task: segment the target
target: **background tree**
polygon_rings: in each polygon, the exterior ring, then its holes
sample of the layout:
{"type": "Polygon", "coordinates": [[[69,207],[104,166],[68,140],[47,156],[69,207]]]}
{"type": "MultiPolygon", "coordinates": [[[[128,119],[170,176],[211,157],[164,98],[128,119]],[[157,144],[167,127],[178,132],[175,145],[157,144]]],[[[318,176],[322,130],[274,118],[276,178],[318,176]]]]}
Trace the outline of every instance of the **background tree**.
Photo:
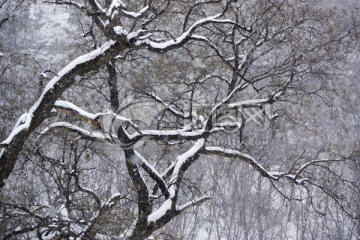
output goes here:
{"type": "Polygon", "coordinates": [[[145,1],[140,3],[133,1],[46,1],[46,6],[69,7],[73,24],[77,18],[76,34],[81,32],[83,39],[76,42],[75,52],[91,52],[75,59],[55,75],[56,69],[48,72],[54,76],[47,84],[38,99],[16,123],[14,129],[2,143],[0,172],[2,192],[2,232],[5,239],[21,237],[35,239],[67,238],[94,239],[145,239],[152,234],[158,238],[193,239],[197,238],[256,239],[272,238],[280,233],[284,238],[293,233],[292,224],[296,226],[296,238],[332,236],[334,227],[341,237],[356,238],[356,233],[349,226],[356,224],[348,217],[357,218],[355,201],[358,188],[354,183],[356,173],[351,170],[358,160],[350,157],[357,134],[349,135],[344,131],[353,128],[339,113],[335,118],[343,127],[340,132],[331,128],[333,114],[318,110],[333,105],[353,111],[341,91],[348,82],[341,71],[356,49],[357,20],[353,18],[339,18],[336,11],[314,2],[283,1],[275,3],[267,1],[215,1],[196,3],[184,3],[180,1],[145,1]],[[315,214],[341,214],[342,222],[322,220],[322,234],[309,227],[316,221],[315,214]],[[176,216],[211,198],[215,200],[205,204],[190,218],[186,219],[176,216]],[[284,200],[299,200],[300,205],[290,204],[288,208],[279,208],[284,200]],[[288,215],[287,221],[277,221],[271,225],[264,217],[276,219],[288,215]],[[330,149],[324,149],[330,136],[333,141],[330,149]],[[350,141],[345,144],[341,141],[345,137],[350,141]],[[196,232],[195,226],[200,226],[201,231],[196,232]],[[258,122],[262,123],[260,132],[258,122]]]}

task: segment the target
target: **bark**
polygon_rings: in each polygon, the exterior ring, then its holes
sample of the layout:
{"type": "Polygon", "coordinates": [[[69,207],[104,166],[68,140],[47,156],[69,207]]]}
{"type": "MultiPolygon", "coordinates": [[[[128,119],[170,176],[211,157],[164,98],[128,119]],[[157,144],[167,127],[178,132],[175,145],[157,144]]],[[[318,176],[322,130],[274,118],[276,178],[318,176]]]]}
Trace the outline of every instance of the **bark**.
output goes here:
{"type": "Polygon", "coordinates": [[[110,62],[106,64],[108,71],[109,76],[108,81],[109,88],[110,92],[110,98],[111,108],[113,112],[116,112],[119,108],[119,101],[117,85],[117,76],[116,72],[115,61],[110,61],[110,62]]]}

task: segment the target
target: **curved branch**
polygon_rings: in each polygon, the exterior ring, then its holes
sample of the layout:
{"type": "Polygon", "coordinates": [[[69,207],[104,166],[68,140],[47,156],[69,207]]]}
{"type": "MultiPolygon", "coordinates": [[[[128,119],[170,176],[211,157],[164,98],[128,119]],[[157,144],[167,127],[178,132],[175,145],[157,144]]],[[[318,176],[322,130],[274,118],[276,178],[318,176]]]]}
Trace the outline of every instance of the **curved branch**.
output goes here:
{"type": "Polygon", "coordinates": [[[217,19],[223,15],[224,14],[218,14],[213,16],[212,16],[199,20],[192,25],[189,29],[180,36],[178,38],[169,40],[164,42],[156,42],[149,39],[135,41],[135,44],[139,46],[143,46],[148,48],[150,50],[156,52],[166,52],[170,50],[174,49],[185,44],[186,43],[190,40],[194,40],[192,37],[193,33],[199,28],[205,25],[213,23],[228,24],[236,24],[231,20],[226,20],[217,19]]]}
{"type": "Polygon", "coordinates": [[[156,170],[139,152],[135,151],[134,152],[135,154],[141,162],[140,161],[140,165],[150,176],[158,185],[162,192],[165,197],[165,199],[169,198],[169,193],[167,189],[168,187],[161,175],[156,170]]]}
{"type": "Polygon", "coordinates": [[[97,131],[89,131],[75,125],[71,124],[67,122],[58,122],[51,124],[51,125],[43,130],[40,134],[40,135],[44,135],[53,130],[58,129],[65,129],[78,134],[84,138],[93,140],[97,140],[102,141],[107,139],[110,137],[106,137],[105,134],[97,131]]]}
{"type": "MultiPolygon", "coordinates": [[[[171,103],[167,103],[163,101],[160,97],[150,92],[141,91],[141,93],[149,97],[155,101],[164,105],[166,109],[167,110],[175,116],[184,119],[191,119],[190,113],[184,113],[184,112],[181,108],[180,111],[177,110],[171,106],[171,103]]],[[[177,107],[179,106],[174,105],[177,107]]]]}
{"type": "Polygon", "coordinates": [[[249,155],[236,150],[227,149],[219,147],[215,147],[211,146],[209,147],[205,147],[205,154],[219,155],[222,156],[232,158],[236,158],[241,160],[251,165],[252,166],[263,176],[273,180],[278,180],[278,177],[275,176],[269,172],[259,163],[252,157],[249,155]]]}
{"type": "Polygon", "coordinates": [[[65,90],[71,86],[75,81],[76,76],[85,74],[86,73],[99,68],[115,57],[123,50],[130,47],[127,42],[118,42],[110,41],[98,49],[97,49],[74,60],[59,72],[47,85],[39,98],[34,105],[30,108],[26,114],[26,118],[20,125],[15,127],[7,139],[2,142],[2,149],[0,152],[0,191],[4,185],[4,181],[7,179],[16,163],[18,156],[25,142],[29,136],[49,115],[55,102],[65,90]]]}
{"type": "Polygon", "coordinates": [[[99,121],[97,119],[104,113],[94,114],[90,113],[86,111],[85,111],[74,104],[70,102],[61,100],[57,100],[54,105],[54,108],[71,116],[74,116],[79,119],[91,125],[96,128],[100,128],[101,126],[99,121]]]}
{"type": "Polygon", "coordinates": [[[177,206],[177,210],[181,212],[185,211],[190,208],[202,203],[206,201],[211,199],[212,198],[208,196],[205,196],[195,199],[194,200],[187,203],[178,207],[177,206]]]}

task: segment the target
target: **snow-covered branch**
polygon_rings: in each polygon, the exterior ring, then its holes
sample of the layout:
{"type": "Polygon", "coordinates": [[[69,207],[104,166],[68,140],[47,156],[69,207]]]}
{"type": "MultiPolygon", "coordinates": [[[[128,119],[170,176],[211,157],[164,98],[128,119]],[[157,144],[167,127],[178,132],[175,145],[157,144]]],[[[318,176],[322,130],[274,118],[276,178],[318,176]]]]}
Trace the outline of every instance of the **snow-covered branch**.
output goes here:
{"type": "Polygon", "coordinates": [[[86,111],[85,111],[74,104],[70,102],[61,100],[57,100],[54,105],[54,108],[58,110],[66,113],[71,116],[71,115],[75,115],[75,117],[97,128],[100,128],[100,124],[98,120],[99,115],[100,116],[104,114],[103,113],[95,114],[90,113],[86,111]]]}
{"type": "Polygon", "coordinates": [[[15,164],[18,155],[21,150],[23,145],[30,134],[35,129],[47,118],[52,109],[55,102],[62,93],[75,82],[76,75],[81,75],[102,66],[117,55],[124,49],[128,47],[127,44],[111,41],[110,41],[101,47],[89,53],[75,59],[59,72],[54,78],[50,80],[39,98],[27,112],[27,113],[21,116],[21,124],[16,125],[15,127],[8,137],[1,143],[2,149],[0,152],[0,188],[2,188],[4,184],[4,180],[9,176],[15,164]]]}
{"type": "Polygon", "coordinates": [[[237,92],[242,90],[246,88],[247,86],[247,84],[241,84],[236,87],[220,102],[215,105],[212,109],[207,120],[205,122],[205,128],[207,131],[211,131],[213,126],[213,123],[215,123],[214,119],[215,119],[224,113],[224,111],[227,107],[231,100],[235,95],[237,92]]]}
{"type": "Polygon", "coordinates": [[[218,155],[231,158],[236,158],[241,160],[249,164],[254,167],[255,170],[259,171],[260,174],[270,179],[277,180],[278,180],[278,177],[273,175],[266,170],[263,166],[252,157],[249,155],[236,150],[233,150],[219,147],[209,146],[210,147],[205,147],[205,154],[211,154],[218,155]]]}
{"type": "Polygon", "coordinates": [[[238,102],[231,103],[227,106],[230,108],[242,108],[259,107],[265,104],[271,104],[278,100],[279,100],[280,96],[284,94],[284,92],[285,91],[281,90],[271,94],[269,97],[258,99],[246,100],[238,102]]]}
{"type": "Polygon", "coordinates": [[[133,149],[129,149],[124,151],[125,152],[126,164],[128,172],[135,189],[137,193],[137,198],[138,216],[135,228],[136,229],[140,227],[147,226],[148,222],[147,221],[147,216],[151,213],[152,209],[152,205],[150,199],[149,189],[147,184],[145,180],[141,174],[138,167],[138,157],[133,149]]]}
{"type": "Polygon", "coordinates": [[[89,139],[102,141],[108,139],[109,137],[110,136],[106,137],[107,136],[103,133],[98,131],[89,131],[75,125],[71,124],[67,122],[57,122],[52,124],[51,124],[40,133],[40,135],[44,135],[48,133],[53,130],[58,129],[66,129],[80,135],[84,138],[88,138],[89,139]]]}
{"type": "MultiPolygon", "coordinates": [[[[129,47],[128,43],[116,41],[111,41],[103,46],[74,60],[54,77],[47,85],[37,102],[31,107],[26,115],[22,116],[23,120],[21,124],[16,126],[8,138],[1,143],[2,149],[0,153],[0,161],[6,161],[12,164],[1,164],[7,168],[2,167],[0,172],[1,182],[0,186],[2,187],[2,182],[9,174],[16,160],[17,154],[7,154],[13,147],[16,153],[20,149],[31,132],[46,118],[52,107],[55,101],[74,81],[76,75],[81,75],[105,64],[117,55],[124,49],[129,47]]],[[[218,14],[197,21],[184,33],[180,37],[163,42],[156,42],[149,39],[139,39],[134,41],[135,45],[143,45],[153,51],[159,51],[163,52],[181,46],[191,39],[191,35],[199,28],[207,24],[213,23],[228,24],[235,24],[230,20],[217,19],[223,15],[218,14]]],[[[108,10],[107,14],[111,17],[116,9],[125,7],[121,0],[113,0],[108,10]]],[[[94,5],[100,12],[105,12],[97,1],[91,1],[90,4],[94,5]]],[[[62,3],[66,4],[66,0],[62,3]]],[[[80,5],[78,7],[83,8],[80,5]]]]}
{"type": "MultiPolygon", "coordinates": [[[[153,93],[149,92],[144,92],[142,91],[143,94],[149,97],[155,101],[164,105],[166,109],[167,110],[173,114],[174,116],[179,117],[184,119],[188,119],[191,118],[190,113],[188,113],[181,110],[183,109],[177,110],[173,107],[171,103],[168,103],[163,100],[157,95],[153,93]]],[[[179,108],[179,107],[175,105],[175,106],[179,108]]]]}
{"type": "Polygon", "coordinates": [[[89,0],[89,2],[93,8],[97,10],[97,12],[104,14],[106,13],[106,11],[97,0],[89,0]]]}
{"type": "MultiPolygon", "coordinates": [[[[63,122],[59,123],[53,123],[40,134],[44,134],[56,128],[67,128],[67,129],[80,134],[85,137],[99,140],[112,139],[117,139],[120,141],[119,133],[122,133],[128,139],[130,146],[141,140],[162,140],[166,141],[181,140],[197,140],[209,134],[224,130],[227,127],[241,127],[241,123],[230,123],[218,124],[209,131],[205,129],[205,125],[202,129],[193,130],[190,126],[185,126],[182,128],[171,130],[153,130],[141,129],[130,119],[118,115],[110,111],[105,113],[91,113],[84,110],[72,103],[67,101],[57,100],[54,105],[55,108],[79,119],[85,123],[89,123],[92,127],[96,127],[94,131],[89,131],[71,124],[63,122]],[[133,134],[129,134],[124,128],[120,132],[116,130],[121,128],[123,123],[129,124],[135,131],[133,134]],[[101,128],[102,132],[98,132],[101,128]]],[[[116,143],[120,143],[117,140],[116,143]]]]}
{"type": "Polygon", "coordinates": [[[204,197],[197,198],[183,205],[177,207],[177,210],[182,212],[185,211],[190,208],[200,204],[206,201],[211,199],[211,197],[207,196],[202,196],[204,197]]]}
{"type": "Polygon", "coordinates": [[[153,166],[138,152],[136,151],[134,151],[135,155],[139,158],[140,162],[140,165],[150,176],[158,185],[166,199],[169,198],[168,186],[167,185],[163,178],[153,166]]]}
{"type": "MultiPolygon", "coordinates": [[[[98,113],[94,114],[84,110],[72,103],[67,101],[57,100],[54,105],[55,108],[74,116],[79,119],[86,123],[88,123],[97,129],[104,128],[114,128],[115,126],[110,126],[118,123],[116,122],[122,123],[126,123],[130,125],[134,130],[141,134],[141,132],[139,128],[132,120],[125,117],[119,115],[111,111],[98,113]]],[[[109,133],[111,136],[116,133],[109,133]]],[[[117,124],[116,127],[121,127],[119,126],[117,124]]],[[[128,135],[130,138],[132,137],[128,135]]]]}
{"type": "Polygon", "coordinates": [[[127,10],[121,9],[122,13],[126,14],[124,15],[130,18],[141,18],[144,14],[145,13],[149,10],[150,7],[147,5],[137,12],[125,11],[127,10]]]}
{"type": "Polygon", "coordinates": [[[207,17],[203,19],[201,19],[197,21],[186,31],[180,36],[175,39],[168,40],[163,42],[159,42],[149,39],[139,40],[135,41],[135,44],[139,46],[144,46],[153,51],[158,52],[165,52],[173,49],[183,45],[187,42],[192,39],[192,36],[196,30],[205,25],[213,23],[228,24],[234,24],[234,22],[230,20],[227,20],[217,19],[223,15],[221,14],[215,14],[217,15],[207,17]]]}
{"type": "Polygon", "coordinates": [[[176,160],[174,168],[170,179],[170,183],[175,183],[175,181],[179,181],[182,176],[186,170],[189,166],[188,165],[192,163],[193,159],[194,161],[196,157],[202,151],[205,145],[205,139],[201,139],[197,140],[189,150],[183,154],[179,156],[176,160]]]}
{"type": "Polygon", "coordinates": [[[147,221],[149,224],[163,221],[166,221],[166,217],[170,215],[176,215],[180,213],[176,208],[176,205],[178,192],[182,178],[185,173],[187,169],[199,156],[204,147],[205,143],[205,139],[198,139],[193,145],[190,149],[178,157],[175,162],[170,179],[170,183],[169,186],[168,191],[170,195],[158,209],[153,212],[148,216],[147,221]]]}
{"type": "Polygon", "coordinates": [[[236,150],[226,149],[225,148],[209,146],[210,147],[205,147],[205,154],[213,154],[222,156],[230,158],[234,158],[239,159],[249,164],[262,175],[268,179],[277,181],[281,179],[286,179],[297,184],[303,184],[306,182],[310,182],[310,179],[306,177],[302,177],[301,174],[307,168],[311,166],[316,166],[317,163],[319,163],[343,162],[345,159],[330,159],[316,160],[310,161],[302,165],[299,169],[292,173],[292,168],[289,172],[281,171],[269,171],[264,168],[259,162],[249,155],[236,150]]]}

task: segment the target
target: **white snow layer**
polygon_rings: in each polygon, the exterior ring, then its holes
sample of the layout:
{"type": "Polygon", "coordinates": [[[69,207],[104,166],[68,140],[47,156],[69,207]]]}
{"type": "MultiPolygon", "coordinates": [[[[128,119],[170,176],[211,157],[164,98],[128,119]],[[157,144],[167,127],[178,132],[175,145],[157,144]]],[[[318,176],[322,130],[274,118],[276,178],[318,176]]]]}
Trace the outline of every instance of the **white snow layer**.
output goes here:
{"type": "Polygon", "coordinates": [[[94,119],[99,115],[97,114],[93,114],[85,111],[80,108],[74,104],[70,102],[61,100],[57,100],[54,105],[60,107],[64,108],[69,109],[76,112],[82,116],[90,119],[94,119]]]}
{"type": "Polygon", "coordinates": [[[140,10],[141,11],[134,13],[136,12],[132,12],[123,10],[121,11],[125,13],[125,14],[134,18],[138,18],[139,17],[145,12],[149,9],[149,6],[145,6],[145,7],[140,10]]]}
{"type": "MultiPolygon", "coordinates": [[[[70,63],[59,72],[54,78],[49,81],[38,100],[35,103],[28,111],[28,112],[24,114],[19,118],[18,122],[21,121],[21,124],[16,124],[13,130],[9,136],[1,144],[10,144],[14,137],[19,134],[19,133],[28,129],[33,119],[33,113],[36,111],[43,100],[45,95],[46,94],[53,89],[53,88],[62,78],[65,75],[75,68],[77,65],[82,64],[95,58],[102,54],[116,43],[115,41],[109,41],[100,48],[96,49],[89,53],[81,56],[77,58],[70,63]]],[[[2,155],[4,151],[1,151],[2,155]]]]}
{"type": "Polygon", "coordinates": [[[171,199],[167,199],[158,210],[157,210],[148,216],[148,223],[155,222],[166,214],[167,211],[171,209],[172,204],[172,200],[171,199]]]}

